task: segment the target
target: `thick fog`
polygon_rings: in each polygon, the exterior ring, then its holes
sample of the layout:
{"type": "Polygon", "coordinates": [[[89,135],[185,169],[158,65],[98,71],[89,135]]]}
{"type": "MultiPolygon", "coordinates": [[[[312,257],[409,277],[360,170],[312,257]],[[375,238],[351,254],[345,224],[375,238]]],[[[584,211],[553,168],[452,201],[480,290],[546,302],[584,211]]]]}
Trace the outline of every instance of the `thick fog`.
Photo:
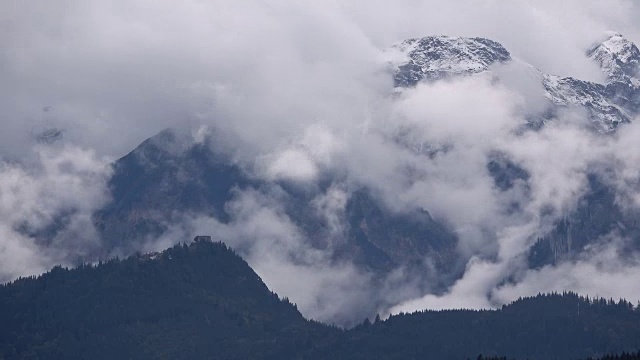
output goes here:
{"type": "Polygon", "coordinates": [[[394,213],[421,208],[454,230],[460,240],[457,251],[466,264],[465,274],[443,294],[420,293],[415,276],[399,268],[373,288],[372,276],[348,262],[335,264],[325,252],[311,247],[282,208],[279,192],[237,191],[227,206],[231,222],[190,214],[160,239],[150,239],[140,251],[160,250],[195,233],[209,233],[240,251],[271,289],[297,303],[304,316],[345,325],[367,315],[362,305],[373,298],[384,299],[380,315],[427,308],[494,307],[528,294],[573,289],[584,294],[640,300],[640,288],[634,281],[640,273],[640,258],[630,253],[620,257],[620,250],[629,239],[611,233],[577,259],[535,270],[527,269],[526,254],[536,238],[550,231],[553,223],[572,211],[588,188],[587,170],[601,173],[616,191],[616,201],[632,212],[640,207],[640,119],[621,127],[615,135],[602,136],[588,129],[587,115],[576,108],[559,113],[539,131],[522,131],[528,118],[549,106],[527,63],[547,73],[594,81],[605,81],[598,66],[584,55],[587,48],[613,29],[640,45],[640,5],[632,1],[438,1],[205,1],[189,0],[181,2],[131,0],[107,2],[94,0],[6,1],[0,7],[0,282],[42,272],[58,263],[70,265],[100,245],[90,215],[110,200],[106,184],[112,171],[109,164],[167,126],[187,130],[196,142],[212,135],[218,150],[227,152],[256,178],[312,185],[325,173],[340,174],[341,182],[318,194],[310,205],[327,219],[338,242],[345,219],[341,216],[354,183],[370,187],[394,213]],[[503,44],[515,59],[484,74],[433,83],[394,93],[389,47],[407,38],[431,35],[486,37],[503,44]],[[501,154],[528,172],[530,177],[506,191],[498,190],[485,165],[493,154],[501,154]],[[42,243],[35,234],[46,230],[62,213],[69,223],[50,243],[42,243]],[[443,150],[430,157],[420,150],[426,146],[443,150]]]}

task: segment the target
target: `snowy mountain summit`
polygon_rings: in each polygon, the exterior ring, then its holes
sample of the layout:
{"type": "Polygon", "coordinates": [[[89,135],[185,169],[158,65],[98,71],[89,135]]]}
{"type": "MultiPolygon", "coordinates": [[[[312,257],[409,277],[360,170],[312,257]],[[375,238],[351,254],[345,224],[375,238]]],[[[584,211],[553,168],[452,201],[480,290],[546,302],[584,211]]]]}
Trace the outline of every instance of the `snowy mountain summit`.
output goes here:
{"type": "MultiPolygon", "coordinates": [[[[564,108],[578,108],[587,112],[591,121],[591,127],[602,133],[612,132],[622,123],[628,123],[640,110],[640,50],[633,43],[617,33],[610,33],[603,41],[595,44],[585,54],[599,64],[607,79],[605,84],[554,75],[546,74],[536,69],[545,97],[549,100],[552,114],[564,108]]],[[[429,36],[418,39],[408,39],[391,47],[397,56],[392,63],[394,67],[394,81],[397,88],[410,88],[421,82],[431,82],[459,76],[471,75],[491,70],[492,66],[512,62],[511,54],[500,44],[489,39],[440,36],[429,36]]],[[[536,123],[543,123],[549,120],[549,113],[540,116],[536,123]]]]}
{"type": "Polygon", "coordinates": [[[637,88],[640,87],[640,51],[636,45],[618,33],[611,33],[606,40],[593,46],[587,53],[590,58],[598,62],[607,77],[607,84],[618,82],[627,83],[637,88]]]}
{"type": "Polygon", "coordinates": [[[636,45],[618,33],[610,33],[606,40],[593,46],[587,53],[590,58],[599,63],[602,70],[605,74],[607,78],[607,91],[609,95],[617,104],[634,113],[640,112],[640,51],[636,45]]]}
{"type": "Polygon", "coordinates": [[[439,36],[430,36],[419,39],[409,39],[397,44],[393,48],[400,52],[400,56],[405,58],[407,62],[400,62],[394,76],[396,86],[406,87],[414,85],[423,80],[431,81],[439,80],[452,75],[472,74],[488,70],[490,66],[496,63],[510,61],[511,57],[508,51],[499,43],[483,38],[470,38],[439,36]]]}

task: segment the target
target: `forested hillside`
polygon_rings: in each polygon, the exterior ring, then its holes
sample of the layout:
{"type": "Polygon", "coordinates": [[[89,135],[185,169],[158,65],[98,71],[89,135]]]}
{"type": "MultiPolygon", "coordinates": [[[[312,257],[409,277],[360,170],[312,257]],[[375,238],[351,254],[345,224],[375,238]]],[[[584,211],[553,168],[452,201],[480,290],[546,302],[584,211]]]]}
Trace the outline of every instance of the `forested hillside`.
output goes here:
{"type": "Polygon", "coordinates": [[[21,279],[0,288],[0,359],[112,359],[275,358],[291,358],[299,347],[305,347],[311,332],[320,331],[312,338],[325,338],[338,330],[306,321],[293,305],[270,291],[246,263],[223,244],[199,241],[189,245],[178,245],[159,254],[133,256],[125,260],[114,260],[94,266],[84,266],[71,270],[56,268],[41,277],[21,279]]]}
{"type": "Polygon", "coordinates": [[[300,359],[476,359],[479,354],[519,359],[573,359],[640,350],[640,311],[629,302],[586,298],[573,293],[542,295],[521,299],[500,309],[479,311],[465,310],[428,311],[392,316],[386,320],[365,321],[353,329],[345,330],[304,319],[293,304],[270,291],[247,263],[222,243],[214,243],[205,238],[188,245],[177,245],[161,253],[132,256],[125,260],[113,260],[95,265],[86,265],[70,270],[58,267],[41,276],[25,278],[0,286],[0,359],[206,359],[211,358],[300,359]]]}
{"type": "Polygon", "coordinates": [[[543,295],[521,299],[496,311],[451,310],[439,311],[428,311],[398,315],[371,325],[366,323],[349,332],[336,343],[327,348],[324,353],[326,357],[367,359],[374,358],[392,358],[396,359],[417,358],[465,359],[474,358],[479,354],[487,356],[505,356],[510,359],[571,359],[640,349],[640,311],[627,301],[621,300],[589,299],[573,293],[543,295]]]}

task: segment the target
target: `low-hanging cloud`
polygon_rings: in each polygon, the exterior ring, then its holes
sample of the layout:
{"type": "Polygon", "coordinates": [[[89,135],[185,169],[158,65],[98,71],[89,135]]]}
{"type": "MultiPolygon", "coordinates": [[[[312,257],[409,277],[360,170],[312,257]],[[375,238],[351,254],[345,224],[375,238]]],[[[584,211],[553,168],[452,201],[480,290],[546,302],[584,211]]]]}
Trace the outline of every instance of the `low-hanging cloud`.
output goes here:
{"type": "MultiPolygon", "coordinates": [[[[588,173],[603,168],[615,168],[614,174],[627,178],[629,173],[637,175],[634,155],[639,149],[637,144],[631,144],[630,139],[637,132],[638,124],[634,123],[614,137],[595,135],[570,121],[564,124],[559,118],[557,123],[551,124],[538,132],[530,132],[504,144],[503,151],[508,151],[518,163],[530,172],[530,193],[524,204],[523,211],[518,213],[520,225],[510,225],[503,221],[493,240],[498,244],[497,258],[485,259],[475,256],[469,261],[465,274],[445,295],[429,295],[394,306],[390,312],[412,311],[423,308],[445,308],[453,306],[484,308],[491,307],[515,300],[519,297],[547,291],[573,290],[593,295],[611,297],[626,297],[636,301],[640,295],[633,286],[626,286],[638,270],[636,255],[620,256],[630,239],[623,238],[614,232],[605,235],[576,259],[561,263],[556,266],[548,265],[539,270],[529,270],[526,264],[526,254],[535,239],[549,231],[554,222],[567,216],[576,208],[577,203],[588,189],[588,173]]],[[[637,192],[637,182],[611,179],[616,185],[616,192],[623,203],[627,194],[637,192]]],[[[637,211],[637,203],[627,204],[627,209],[637,211]]]]}
{"type": "Polygon", "coordinates": [[[97,158],[94,151],[65,146],[58,148],[36,146],[34,155],[35,161],[27,166],[20,164],[0,161],[0,216],[3,220],[0,224],[0,262],[2,266],[0,273],[0,281],[6,281],[22,275],[31,275],[39,273],[56,264],[71,264],[79,258],[84,258],[100,247],[99,240],[92,223],[92,213],[108,201],[108,195],[105,185],[111,172],[106,159],[97,158]],[[53,236],[48,236],[46,240],[37,235],[56,229],[53,225],[62,222],[66,225],[53,236]]]}

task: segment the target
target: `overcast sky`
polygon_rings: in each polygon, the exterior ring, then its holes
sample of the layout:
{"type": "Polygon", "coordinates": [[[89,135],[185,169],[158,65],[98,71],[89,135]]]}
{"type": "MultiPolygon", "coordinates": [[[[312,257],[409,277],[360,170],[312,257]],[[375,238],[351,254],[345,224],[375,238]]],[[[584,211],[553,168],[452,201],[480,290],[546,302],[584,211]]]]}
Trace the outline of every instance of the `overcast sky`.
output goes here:
{"type": "MultiPolygon", "coordinates": [[[[540,132],[523,135],[516,134],[528,114],[544,108],[539,86],[516,64],[493,70],[504,79],[497,85],[487,75],[416,87],[399,98],[391,96],[393,84],[384,50],[405,38],[435,35],[486,37],[501,42],[515,58],[547,73],[603,82],[601,70],[584,55],[586,49],[612,29],[640,44],[640,3],[632,1],[546,0],[487,1],[349,0],[340,1],[244,0],[240,1],[188,0],[180,2],[136,0],[118,1],[80,0],[3,0],[0,9],[0,281],[40,272],[57,263],[67,261],[69,251],[82,255],[98,245],[89,214],[110,200],[105,185],[111,171],[108,164],[167,126],[185,129],[197,136],[214,132],[238,161],[251,163],[258,177],[313,182],[321,171],[331,169],[346,172],[351,180],[378,189],[387,203],[398,208],[423,208],[455,229],[461,240],[459,253],[469,260],[466,275],[443,296],[412,293],[412,280],[396,272],[385,292],[399,304],[379,312],[409,311],[426,307],[486,307],[539,291],[574,289],[588,294],[640,299],[640,287],[632,285],[640,270],[633,261],[624,266],[602,268],[624,239],[614,239],[585,259],[536,271],[522,270],[522,254],[531,246],[530,239],[548,229],[551,222],[572,210],[586,188],[586,170],[599,162],[615,163],[617,191],[631,208],[640,204],[628,185],[637,182],[640,155],[638,125],[627,126],[619,136],[603,141],[572,120],[585,114],[568,112],[540,132]],[[531,187],[517,186],[509,192],[497,192],[486,169],[486,157],[499,150],[531,173],[531,187]],[[74,208],[71,225],[53,246],[42,247],[18,229],[26,225],[36,230],[46,227],[62,210],[74,208]],[[454,150],[430,160],[386,140],[400,129],[410,129],[416,143],[455,144],[454,150]],[[44,143],[41,135],[59,132],[62,138],[44,143]],[[498,286],[510,275],[521,280],[513,286],[498,286]],[[515,200],[523,210],[514,214],[504,211],[515,200]]],[[[267,233],[265,243],[251,243],[250,261],[271,288],[299,303],[305,315],[336,322],[372,294],[366,285],[370,276],[347,264],[329,267],[327,256],[306,246],[298,230],[278,209],[278,201],[267,194],[238,193],[230,206],[235,220],[230,225],[199,217],[175,228],[210,229],[232,244],[267,233]],[[292,262],[284,253],[294,253],[305,262],[292,262]],[[337,289],[333,298],[326,298],[328,288],[337,289]]],[[[349,191],[337,186],[318,196],[314,204],[340,227],[338,216],[349,191]]],[[[158,249],[169,244],[162,238],[147,249],[158,249]]]]}

